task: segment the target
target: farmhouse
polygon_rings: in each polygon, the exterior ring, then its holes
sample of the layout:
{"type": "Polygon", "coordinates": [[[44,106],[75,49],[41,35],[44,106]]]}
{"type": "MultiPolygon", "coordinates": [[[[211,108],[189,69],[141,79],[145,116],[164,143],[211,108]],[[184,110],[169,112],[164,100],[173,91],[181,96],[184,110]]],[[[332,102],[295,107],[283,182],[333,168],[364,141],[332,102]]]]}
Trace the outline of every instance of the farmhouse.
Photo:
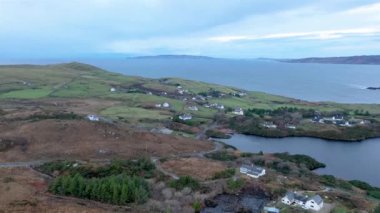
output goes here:
{"type": "Polygon", "coordinates": [[[185,120],[183,121],[190,120],[192,119],[192,115],[190,114],[182,114],[184,115],[180,115],[179,118],[181,120],[185,120]]]}
{"type": "Polygon", "coordinates": [[[95,115],[89,114],[91,115],[87,115],[87,119],[91,121],[98,121],[101,119],[96,115],[95,115]]]}
{"type": "Polygon", "coordinates": [[[189,110],[196,111],[198,111],[198,107],[196,106],[189,106],[189,108],[188,106],[189,110]]]}
{"type": "Polygon", "coordinates": [[[116,88],[112,87],[111,89],[110,87],[110,92],[116,92],[116,88]]]}
{"type": "Polygon", "coordinates": [[[262,124],[263,127],[271,129],[276,129],[277,127],[278,126],[270,122],[266,122],[262,124]]]}
{"type": "Polygon", "coordinates": [[[162,107],[167,108],[171,107],[170,106],[170,104],[166,102],[162,104],[162,107]]]}
{"type": "Polygon", "coordinates": [[[232,113],[238,115],[244,115],[244,112],[242,108],[238,107],[236,108],[235,109],[232,113]]]}
{"type": "Polygon", "coordinates": [[[309,209],[313,210],[318,211],[323,207],[323,202],[322,198],[318,195],[316,195],[310,198],[307,196],[306,196],[292,192],[287,192],[285,196],[281,199],[281,202],[287,205],[299,206],[305,209],[309,209]]]}
{"type": "Polygon", "coordinates": [[[251,177],[254,178],[258,178],[266,174],[266,170],[264,168],[253,166],[254,165],[243,164],[240,168],[240,173],[246,174],[246,175],[251,177]]]}

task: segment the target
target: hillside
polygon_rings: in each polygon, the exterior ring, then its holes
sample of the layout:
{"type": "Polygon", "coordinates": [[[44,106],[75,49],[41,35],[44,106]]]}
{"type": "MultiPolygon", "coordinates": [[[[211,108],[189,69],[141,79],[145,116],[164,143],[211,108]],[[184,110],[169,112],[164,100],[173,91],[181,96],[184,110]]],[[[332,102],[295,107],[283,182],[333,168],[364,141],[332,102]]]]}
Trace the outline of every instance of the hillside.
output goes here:
{"type": "Polygon", "coordinates": [[[359,56],[339,57],[313,57],[309,58],[293,59],[279,59],[278,61],[284,62],[295,63],[316,63],[337,64],[369,64],[376,65],[380,64],[380,55],[373,55],[369,56],[359,56]]]}
{"type": "Polygon", "coordinates": [[[228,134],[236,132],[272,137],[307,136],[350,141],[379,136],[380,105],[321,103],[315,103],[219,85],[174,78],[152,79],[127,76],[109,72],[89,65],[78,63],[40,66],[32,65],[0,66],[0,181],[0,195],[7,194],[6,198],[0,198],[0,209],[9,212],[42,212],[48,209],[54,212],[78,212],[82,211],[97,212],[193,212],[200,209],[226,205],[223,196],[228,200],[253,199],[255,204],[248,208],[238,203],[230,204],[247,212],[251,208],[262,209],[264,204],[276,206],[284,212],[303,212],[302,209],[281,204],[281,197],[290,190],[303,192],[308,195],[320,194],[324,197],[327,209],[362,211],[371,212],[378,203],[380,189],[358,181],[351,182],[330,176],[320,176],[311,171],[326,166],[307,156],[301,155],[258,153],[242,153],[230,146],[208,139],[213,138],[227,138],[228,134]],[[246,162],[251,162],[266,169],[268,174],[255,180],[239,172],[239,166],[246,162]],[[349,127],[342,120],[349,122],[349,127]]]}
{"type": "Polygon", "coordinates": [[[188,55],[156,55],[152,56],[143,56],[131,57],[127,59],[201,59],[205,60],[216,59],[216,58],[206,56],[188,55]]]}

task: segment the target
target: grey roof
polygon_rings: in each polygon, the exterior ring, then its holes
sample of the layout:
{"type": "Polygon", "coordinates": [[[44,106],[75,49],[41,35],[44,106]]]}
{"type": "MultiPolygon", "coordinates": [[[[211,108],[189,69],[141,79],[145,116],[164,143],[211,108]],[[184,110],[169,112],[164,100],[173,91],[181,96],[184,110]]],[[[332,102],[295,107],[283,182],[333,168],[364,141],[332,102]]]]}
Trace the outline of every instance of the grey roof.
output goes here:
{"type": "Polygon", "coordinates": [[[319,195],[317,195],[313,196],[310,200],[312,200],[319,205],[320,204],[324,201],[323,200],[319,195]]]}
{"type": "Polygon", "coordinates": [[[240,167],[243,168],[244,168],[248,170],[247,173],[250,174],[255,175],[259,175],[264,169],[260,167],[253,166],[246,164],[244,164],[240,167]]]}
{"type": "Polygon", "coordinates": [[[294,200],[295,194],[296,193],[291,192],[287,192],[285,196],[287,199],[291,201],[294,200]]]}
{"type": "Polygon", "coordinates": [[[295,200],[305,202],[309,199],[308,198],[307,196],[302,196],[304,195],[297,194],[293,192],[287,192],[285,196],[285,198],[286,196],[288,200],[293,201],[295,200]]]}

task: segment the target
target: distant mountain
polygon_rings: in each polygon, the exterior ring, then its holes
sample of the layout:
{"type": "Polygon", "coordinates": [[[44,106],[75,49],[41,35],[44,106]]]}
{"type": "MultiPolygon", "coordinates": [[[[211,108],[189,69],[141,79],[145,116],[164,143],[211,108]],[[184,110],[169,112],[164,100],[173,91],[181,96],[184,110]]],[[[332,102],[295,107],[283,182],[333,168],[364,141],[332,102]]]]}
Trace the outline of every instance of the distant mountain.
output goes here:
{"type": "Polygon", "coordinates": [[[367,64],[380,65],[380,55],[373,55],[369,56],[359,56],[339,57],[314,57],[310,58],[294,59],[278,59],[277,61],[292,63],[318,63],[339,64],[367,64]]]}
{"type": "Polygon", "coordinates": [[[209,59],[216,59],[216,58],[205,56],[187,55],[157,55],[155,56],[146,56],[130,57],[127,59],[204,59],[202,60],[209,59]]]}

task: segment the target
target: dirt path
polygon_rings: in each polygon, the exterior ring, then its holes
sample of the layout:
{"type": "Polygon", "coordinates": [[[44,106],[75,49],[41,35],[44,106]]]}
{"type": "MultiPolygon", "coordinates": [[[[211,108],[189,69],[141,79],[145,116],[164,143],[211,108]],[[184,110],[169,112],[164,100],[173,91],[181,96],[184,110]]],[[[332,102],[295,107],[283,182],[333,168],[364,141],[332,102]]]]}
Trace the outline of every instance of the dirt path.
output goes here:
{"type": "Polygon", "coordinates": [[[48,161],[37,160],[39,161],[35,161],[19,162],[8,162],[0,163],[0,168],[25,168],[29,167],[38,166],[43,164],[47,162],[48,161]]]}
{"type": "Polygon", "coordinates": [[[215,122],[211,122],[213,123],[208,124],[204,129],[197,134],[195,138],[198,140],[200,140],[207,139],[206,132],[211,129],[215,128],[217,125],[217,123],[215,122]]]}

